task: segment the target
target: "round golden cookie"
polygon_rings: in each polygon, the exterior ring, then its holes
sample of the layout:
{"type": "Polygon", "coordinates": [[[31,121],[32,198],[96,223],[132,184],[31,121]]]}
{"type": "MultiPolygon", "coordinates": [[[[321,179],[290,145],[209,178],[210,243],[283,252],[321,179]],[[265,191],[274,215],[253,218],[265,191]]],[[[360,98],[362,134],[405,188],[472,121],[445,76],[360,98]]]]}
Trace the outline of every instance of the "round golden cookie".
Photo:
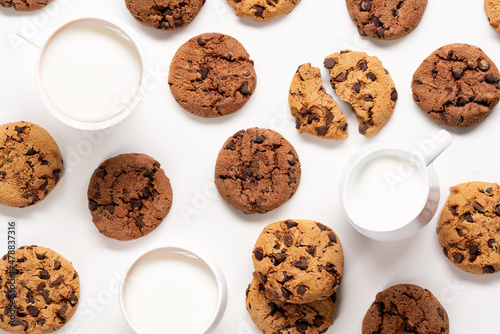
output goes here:
{"type": "Polygon", "coordinates": [[[51,333],[63,327],[73,315],[77,307],[80,295],[80,286],[79,277],[72,264],[59,254],[47,248],[36,246],[23,246],[9,254],[5,254],[0,262],[0,284],[2,288],[0,292],[0,309],[5,310],[0,313],[0,329],[13,334],[36,334],[51,333]]]}
{"type": "Polygon", "coordinates": [[[255,21],[267,21],[280,16],[287,14],[293,10],[300,0],[227,0],[230,5],[236,10],[235,14],[240,17],[247,17],[252,19],[255,21]]]}
{"type": "Polygon", "coordinates": [[[310,220],[287,220],[273,223],[266,227],[259,236],[253,251],[253,261],[256,273],[263,284],[270,299],[283,302],[301,304],[327,298],[336,292],[342,280],[344,260],[342,247],[338,238],[332,229],[320,223],[310,220]]]}
{"type": "Polygon", "coordinates": [[[312,67],[310,63],[300,65],[294,75],[290,86],[288,99],[291,112],[296,119],[296,128],[301,133],[306,132],[318,137],[328,139],[342,140],[347,138],[347,120],[340,110],[338,105],[329,94],[327,94],[322,82],[321,77],[320,69],[316,67],[312,67]]]}
{"type": "Polygon", "coordinates": [[[26,12],[41,10],[42,9],[53,1],[54,0],[0,0],[0,6],[8,8],[12,7],[15,11],[26,12]]]}
{"type": "Polygon", "coordinates": [[[484,8],[489,22],[492,27],[499,33],[500,33],[500,0],[484,0],[484,8]]]}
{"type": "Polygon", "coordinates": [[[12,207],[26,207],[37,203],[45,198],[54,188],[60,179],[63,163],[58,145],[46,130],[39,126],[28,122],[17,122],[0,125],[0,204],[12,207]]]}
{"type": "Polygon", "coordinates": [[[442,210],[437,229],[439,244],[447,258],[459,268],[473,274],[491,274],[500,271],[500,189],[499,184],[475,181],[457,185],[450,188],[450,194],[442,210]]]}
{"type": "Polygon", "coordinates": [[[398,96],[395,85],[389,73],[383,66],[381,61],[377,57],[370,56],[363,52],[344,50],[326,57],[324,61],[324,66],[330,70],[331,80],[331,84],[338,96],[343,100],[351,104],[353,110],[359,122],[359,131],[363,136],[370,137],[380,131],[383,126],[387,123],[393,114],[398,96]]]}
{"type": "Polygon", "coordinates": [[[253,279],[246,292],[246,307],[253,321],[259,330],[263,333],[311,334],[318,334],[326,332],[333,323],[336,308],[335,305],[335,294],[325,299],[315,301],[305,304],[294,304],[272,301],[266,295],[265,288],[254,272],[253,279]]]}

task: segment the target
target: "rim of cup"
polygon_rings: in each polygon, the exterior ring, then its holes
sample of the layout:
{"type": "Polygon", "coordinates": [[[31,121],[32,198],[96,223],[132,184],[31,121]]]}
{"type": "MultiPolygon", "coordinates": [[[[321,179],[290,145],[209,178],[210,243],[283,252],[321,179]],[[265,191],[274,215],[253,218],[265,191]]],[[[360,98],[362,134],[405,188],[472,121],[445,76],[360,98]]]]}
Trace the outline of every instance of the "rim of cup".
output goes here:
{"type": "Polygon", "coordinates": [[[384,234],[389,234],[392,232],[397,232],[403,229],[412,223],[420,214],[424,208],[430,192],[425,190],[429,188],[428,167],[419,156],[407,150],[399,148],[387,146],[380,146],[378,147],[370,147],[354,156],[346,166],[346,170],[343,178],[341,190],[342,205],[344,213],[348,220],[357,230],[370,237],[373,233],[384,234]],[[350,212],[353,206],[348,204],[347,201],[352,201],[352,195],[350,194],[357,172],[369,163],[380,156],[388,156],[397,157],[414,164],[423,177],[422,189],[424,190],[419,196],[418,202],[415,206],[415,213],[413,218],[400,224],[398,227],[378,228],[376,226],[370,227],[355,221],[350,212]],[[362,232],[366,232],[370,235],[368,235],[362,232]]]}
{"type": "Polygon", "coordinates": [[[216,261],[204,250],[199,247],[183,241],[172,241],[165,245],[159,245],[141,252],[132,259],[125,269],[120,283],[119,298],[120,307],[123,315],[130,327],[138,334],[149,334],[136,325],[128,311],[126,303],[125,292],[128,278],[135,267],[141,260],[154,253],[173,253],[195,258],[203,263],[210,270],[217,285],[217,293],[218,299],[214,314],[205,328],[200,332],[195,334],[208,334],[213,332],[220,322],[224,314],[227,304],[228,292],[227,284],[224,273],[216,261]]]}
{"type": "Polygon", "coordinates": [[[115,125],[127,118],[138,106],[145,94],[148,79],[145,58],[136,33],[131,27],[124,23],[114,19],[112,20],[95,17],[83,17],[67,22],[55,29],[45,41],[39,52],[36,65],[36,81],[38,88],[39,94],[45,106],[53,116],[63,123],[71,127],[83,130],[102,130],[115,125]],[[116,115],[106,120],[95,122],[86,122],[73,119],[61,112],[50,100],[42,82],[42,64],[47,49],[56,36],[71,25],[84,21],[96,23],[109,28],[126,40],[130,42],[137,52],[140,62],[140,68],[141,74],[136,91],[127,107],[116,115]]]}

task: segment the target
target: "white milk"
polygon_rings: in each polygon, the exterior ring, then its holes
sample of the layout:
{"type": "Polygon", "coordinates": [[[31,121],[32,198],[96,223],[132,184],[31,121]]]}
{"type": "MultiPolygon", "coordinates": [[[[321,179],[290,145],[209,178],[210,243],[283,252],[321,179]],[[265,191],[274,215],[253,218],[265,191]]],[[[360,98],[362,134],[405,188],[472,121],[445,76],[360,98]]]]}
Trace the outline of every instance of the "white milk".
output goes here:
{"type": "Polygon", "coordinates": [[[104,22],[96,20],[75,22],[65,27],[56,34],[48,45],[40,63],[40,80],[45,94],[53,106],[61,113],[74,120],[84,122],[97,122],[109,120],[127,108],[130,98],[137,93],[140,83],[142,71],[140,55],[134,44],[127,38],[119,34],[104,22]]]}
{"type": "Polygon", "coordinates": [[[210,322],[215,314],[218,300],[218,288],[214,276],[206,264],[199,260],[175,253],[153,253],[140,260],[131,271],[127,281],[124,296],[125,305],[130,317],[139,329],[143,329],[141,333],[156,334],[160,333],[171,334],[199,334],[210,322]]]}
{"type": "Polygon", "coordinates": [[[356,224],[367,229],[382,230],[394,229],[403,226],[416,218],[423,208],[426,200],[426,178],[412,162],[390,155],[383,155],[368,161],[366,165],[358,167],[358,172],[354,175],[352,189],[349,198],[349,212],[356,224]]]}

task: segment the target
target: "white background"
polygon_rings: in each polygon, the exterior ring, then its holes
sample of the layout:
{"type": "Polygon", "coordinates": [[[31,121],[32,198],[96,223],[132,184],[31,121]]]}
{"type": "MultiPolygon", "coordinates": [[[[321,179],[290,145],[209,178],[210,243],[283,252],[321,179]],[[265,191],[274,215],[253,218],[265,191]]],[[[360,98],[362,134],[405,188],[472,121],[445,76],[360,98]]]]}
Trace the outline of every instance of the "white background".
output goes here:
{"type": "MultiPolygon", "coordinates": [[[[65,160],[66,170],[59,184],[46,200],[32,207],[23,209],[0,208],[1,253],[6,251],[5,235],[8,217],[18,220],[18,244],[36,244],[52,248],[73,262],[81,277],[81,298],[77,312],[61,333],[132,333],[120,313],[116,288],[123,269],[135,254],[153,245],[175,239],[189,240],[209,249],[225,271],[229,287],[228,309],[215,334],[235,334],[258,333],[246,312],[244,294],[252,274],[251,252],[256,239],[263,228],[274,221],[292,218],[314,219],[332,227],[341,239],[345,254],[345,272],[340,291],[335,323],[327,333],[360,333],[362,320],[376,293],[392,284],[408,282],[428,288],[440,299],[449,314],[451,333],[464,334],[488,332],[498,333],[498,301],[500,297],[500,275],[476,276],[458,270],[442,255],[435,232],[437,217],[415,237],[401,242],[383,243],[370,240],[355,232],[343,217],[338,194],[340,174],[349,157],[367,144],[380,141],[409,145],[440,127],[418,109],[412,100],[410,86],[412,74],[424,58],[439,47],[452,42],[463,42],[479,46],[500,66],[500,36],[488,24],[481,0],[430,0],[420,26],[408,36],[398,41],[376,41],[360,38],[342,0],[331,1],[323,0],[303,1],[287,16],[264,23],[237,18],[225,0],[208,0],[198,16],[189,26],[173,32],[158,31],[139,25],[127,11],[123,0],[67,0],[53,3],[38,13],[23,14],[0,8],[0,123],[24,120],[36,123],[47,129],[58,142],[65,160]],[[35,83],[36,48],[15,38],[16,30],[24,33],[37,46],[59,25],[84,15],[124,21],[138,32],[148,62],[154,73],[153,84],[139,108],[126,120],[105,133],[89,133],[70,128],[54,119],[43,106],[35,83]],[[349,138],[342,142],[327,141],[296,131],[288,109],[287,94],[291,78],[298,65],[309,61],[319,67],[326,55],[348,48],[363,51],[380,58],[392,75],[399,93],[399,99],[393,117],[380,133],[367,140],[357,132],[357,123],[347,103],[339,103],[349,119],[349,138]],[[164,222],[151,235],[135,241],[121,242],[103,237],[93,225],[87,206],[86,190],[91,173],[105,159],[126,152],[143,152],[159,160],[171,180],[174,192],[173,207],[164,222]],[[247,216],[227,205],[215,191],[212,175],[218,151],[226,139],[238,130],[254,126],[271,128],[280,132],[296,147],[302,164],[302,179],[296,195],[281,207],[267,214],[247,216]],[[193,36],[212,31],[229,34],[241,41],[255,62],[258,79],[257,89],[245,107],[233,115],[215,119],[202,119],[191,115],[179,107],[169,92],[166,77],[171,59],[178,47],[193,36]]],[[[455,143],[434,162],[442,184],[440,210],[450,186],[471,180],[498,181],[498,148],[500,111],[494,111],[485,122],[471,129],[454,131],[455,143]]],[[[326,70],[322,69],[326,90],[332,94],[326,70]]]]}

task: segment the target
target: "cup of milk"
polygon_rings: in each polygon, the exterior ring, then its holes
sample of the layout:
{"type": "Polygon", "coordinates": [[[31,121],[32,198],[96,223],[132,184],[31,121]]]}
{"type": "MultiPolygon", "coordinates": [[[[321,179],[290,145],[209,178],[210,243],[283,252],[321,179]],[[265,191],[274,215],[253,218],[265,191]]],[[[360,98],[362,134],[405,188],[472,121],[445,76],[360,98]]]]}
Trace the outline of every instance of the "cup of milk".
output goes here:
{"type": "Polygon", "coordinates": [[[46,41],[40,51],[37,64],[37,83],[42,100],[49,111],[59,120],[72,127],[85,130],[100,130],[114,125],[125,119],[138,105],[146,90],[147,80],[143,56],[138,46],[134,31],[126,25],[95,18],[84,18],[71,21],[56,29],[46,41]]]}
{"type": "Polygon", "coordinates": [[[341,185],[341,197],[343,209],[347,219],[356,230],[370,238],[382,241],[395,241],[410,237],[424,227],[432,218],[437,210],[440,194],[439,181],[435,170],[432,164],[435,158],[451,144],[452,140],[450,133],[444,130],[440,130],[425,140],[418,141],[414,147],[408,148],[400,148],[390,145],[378,144],[370,145],[353,156],[344,169],[341,185]]]}
{"type": "Polygon", "coordinates": [[[126,269],[120,285],[120,304],[123,315],[133,330],[138,334],[173,333],[178,334],[207,334],[212,333],[222,319],[227,303],[227,286],[223,272],[213,258],[200,248],[181,242],[169,242],[169,246],[162,246],[147,250],[133,259],[126,269]]]}

